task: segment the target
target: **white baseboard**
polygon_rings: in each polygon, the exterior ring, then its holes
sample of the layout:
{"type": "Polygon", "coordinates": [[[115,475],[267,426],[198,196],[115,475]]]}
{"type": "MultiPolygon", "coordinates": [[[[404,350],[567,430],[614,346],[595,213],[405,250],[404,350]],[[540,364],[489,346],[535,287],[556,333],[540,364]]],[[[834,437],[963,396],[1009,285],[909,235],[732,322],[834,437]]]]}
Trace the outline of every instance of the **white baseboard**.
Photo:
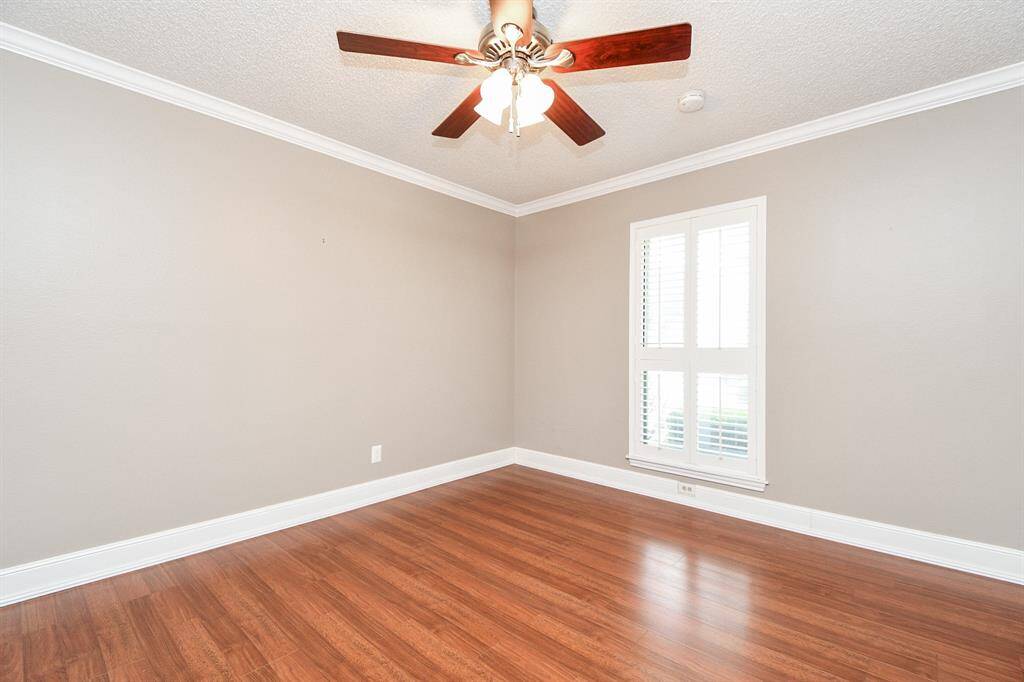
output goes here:
{"type": "Polygon", "coordinates": [[[522,448],[513,448],[517,464],[638,494],[842,543],[1024,585],[1024,551],[911,529],[707,487],[695,486],[696,497],[686,497],[677,493],[677,480],[522,448]]]}
{"type": "Polygon", "coordinates": [[[0,570],[0,606],[6,605],[174,559],[347,511],[444,483],[512,464],[514,460],[512,447],[491,452],[240,513],[53,557],[0,570]]]}
{"type": "Polygon", "coordinates": [[[676,480],[521,448],[508,448],[253,510],[28,563],[0,570],[0,607],[337,514],[514,463],[634,493],[860,547],[1024,585],[1024,552],[1017,550],[890,525],[697,485],[695,498],[678,495],[676,480]]]}

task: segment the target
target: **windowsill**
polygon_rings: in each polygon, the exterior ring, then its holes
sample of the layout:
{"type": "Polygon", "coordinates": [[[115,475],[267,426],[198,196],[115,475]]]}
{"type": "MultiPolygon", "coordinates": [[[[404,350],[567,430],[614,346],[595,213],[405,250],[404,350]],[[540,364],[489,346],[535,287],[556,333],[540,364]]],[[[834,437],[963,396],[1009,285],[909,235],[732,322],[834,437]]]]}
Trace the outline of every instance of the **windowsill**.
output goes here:
{"type": "Polygon", "coordinates": [[[766,480],[738,472],[731,472],[720,470],[713,471],[677,462],[668,462],[641,455],[628,455],[627,459],[631,466],[658,471],[750,490],[763,492],[768,484],[766,480]]]}

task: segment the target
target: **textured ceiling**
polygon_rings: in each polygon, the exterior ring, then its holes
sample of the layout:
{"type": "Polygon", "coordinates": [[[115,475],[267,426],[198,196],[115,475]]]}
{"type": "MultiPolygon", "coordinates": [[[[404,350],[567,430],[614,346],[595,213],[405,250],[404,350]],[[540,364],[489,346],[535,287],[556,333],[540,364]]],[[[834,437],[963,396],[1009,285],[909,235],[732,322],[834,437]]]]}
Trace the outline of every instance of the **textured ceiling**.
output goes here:
{"type": "Polygon", "coordinates": [[[3,0],[0,16],[3,21],[197,89],[517,204],[816,118],[1024,60],[1024,10],[1020,1],[911,0],[690,2],[683,0],[535,0],[539,18],[557,39],[570,39],[689,21],[695,29],[690,61],[555,76],[566,90],[607,130],[607,136],[580,149],[549,122],[527,128],[519,140],[480,120],[458,141],[433,138],[430,132],[486,73],[479,69],[339,53],[334,33],[339,29],[473,48],[489,15],[486,0],[303,0],[3,0]],[[682,114],[676,108],[676,97],[693,87],[707,91],[707,106],[700,114],[682,114]]]}

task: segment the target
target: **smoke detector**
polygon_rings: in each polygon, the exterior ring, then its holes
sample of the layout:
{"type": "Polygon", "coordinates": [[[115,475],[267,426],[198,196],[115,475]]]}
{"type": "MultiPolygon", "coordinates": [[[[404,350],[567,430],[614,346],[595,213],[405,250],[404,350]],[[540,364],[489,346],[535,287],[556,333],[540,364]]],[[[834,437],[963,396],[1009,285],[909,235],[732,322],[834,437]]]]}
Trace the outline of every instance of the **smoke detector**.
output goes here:
{"type": "Polygon", "coordinates": [[[704,107],[704,91],[700,90],[692,90],[687,92],[679,98],[678,103],[679,110],[685,113],[691,113],[699,111],[704,107]]]}

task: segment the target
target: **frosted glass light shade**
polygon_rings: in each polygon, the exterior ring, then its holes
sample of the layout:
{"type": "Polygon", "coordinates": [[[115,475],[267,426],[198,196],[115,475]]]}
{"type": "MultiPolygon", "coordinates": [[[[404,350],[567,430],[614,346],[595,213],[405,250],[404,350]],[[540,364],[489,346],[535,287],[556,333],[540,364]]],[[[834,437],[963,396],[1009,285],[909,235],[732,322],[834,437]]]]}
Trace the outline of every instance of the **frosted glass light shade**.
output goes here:
{"type": "Polygon", "coordinates": [[[509,71],[503,68],[499,68],[492,73],[481,85],[481,96],[483,101],[495,106],[507,107],[511,103],[512,95],[512,86],[513,78],[509,71]]]}
{"type": "Polygon", "coordinates": [[[505,68],[499,68],[486,79],[481,86],[481,95],[482,101],[474,107],[474,111],[482,117],[496,125],[502,125],[503,111],[511,104],[512,94],[512,76],[505,68]]]}
{"type": "Polygon", "coordinates": [[[548,110],[553,103],[554,97],[554,90],[548,86],[535,74],[528,74],[522,80],[520,86],[520,93],[517,103],[520,127],[541,121],[544,113],[548,110]]]}
{"type": "Polygon", "coordinates": [[[520,129],[542,122],[545,118],[542,113],[534,112],[524,112],[520,104],[520,110],[518,122],[520,129]]]}
{"type": "Polygon", "coordinates": [[[496,125],[501,125],[504,111],[507,106],[498,106],[485,100],[474,106],[474,111],[483,118],[496,125]]]}
{"type": "MultiPolygon", "coordinates": [[[[475,112],[495,125],[501,125],[504,117],[504,110],[512,104],[513,77],[509,71],[503,68],[498,68],[481,85],[481,102],[474,107],[475,112]]],[[[521,79],[519,94],[516,104],[519,128],[539,123],[544,120],[543,114],[552,105],[554,98],[554,91],[549,87],[535,74],[528,74],[521,79]]]]}

